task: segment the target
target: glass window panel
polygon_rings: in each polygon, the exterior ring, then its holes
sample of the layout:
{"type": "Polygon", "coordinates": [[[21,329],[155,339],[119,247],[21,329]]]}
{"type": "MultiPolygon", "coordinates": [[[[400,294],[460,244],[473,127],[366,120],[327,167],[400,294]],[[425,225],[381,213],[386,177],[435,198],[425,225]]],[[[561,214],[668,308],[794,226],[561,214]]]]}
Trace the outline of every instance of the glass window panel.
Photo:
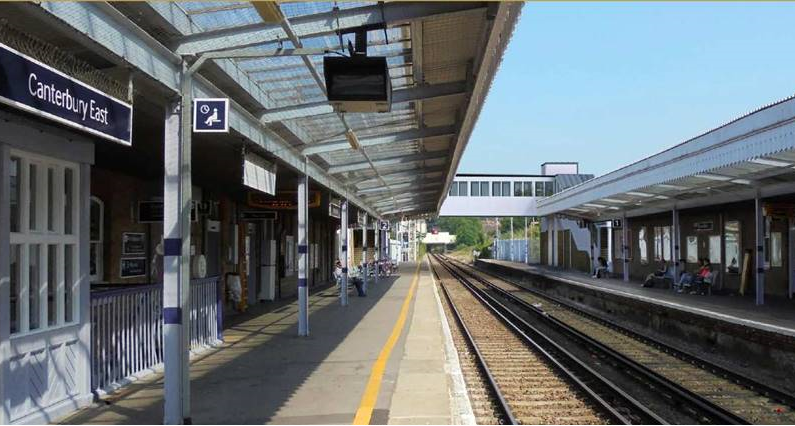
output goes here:
{"type": "Polygon", "coordinates": [[[74,177],[74,171],[70,168],[66,168],[64,171],[64,206],[65,210],[64,221],[64,234],[73,234],[73,213],[72,215],[73,207],[74,189],[73,185],[74,177]]]}
{"type": "Polygon", "coordinates": [[[733,273],[740,273],[740,225],[739,221],[726,221],[724,227],[724,249],[726,260],[726,272],[733,273]]]}
{"type": "Polygon", "coordinates": [[[480,195],[483,196],[489,196],[489,186],[488,182],[481,182],[480,184],[481,186],[480,191],[480,195]]]}
{"type": "Polygon", "coordinates": [[[713,235],[709,237],[709,259],[710,263],[715,264],[721,264],[721,237],[718,235],[713,235]]]}
{"type": "Polygon", "coordinates": [[[504,197],[510,196],[511,192],[510,187],[510,182],[502,182],[502,196],[506,196],[504,197]]]}
{"type": "Polygon", "coordinates": [[[686,236],[686,259],[687,263],[691,263],[694,264],[698,263],[698,247],[697,240],[698,242],[697,236],[686,236]]]}
{"type": "Polygon", "coordinates": [[[452,186],[451,184],[449,195],[452,196],[457,196],[458,194],[458,184],[457,182],[453,182],[452,186]]]}
{"type": "Polygon", "coordinates": [[[20,232],[20,207],[21,187],[20,183],[21,161],[18,157],[11,157],[10,166],[10,232],[20,232]]]}
{"type": "Polygon", "coordinates": [[[661,227],[654,227],[654,261],[660,261],[662,253],[662,231],[661,227]]]}
{"type": "Polygon", "coordinates": [[[101,225],[102,213],[102,207],[100,203],[96,200],[92,199],[90,203],[90,241],[97,241],[101,240],[102,224],[101,225]]]}
{"type": "Polygon", "coordinates": [[[74,245],[64,245],[64,281],[65,285],[64,290],[64,299],[65,321],[68,323],[73,321],[73,286],[75,281],[74,272],[74,245]]]}
{"type": "Polygon", "coordinates": [[[523,182],[523,195],[528,197],[532,197],[533,196],[532,183],[533,182],[523,182]]]}
{"type": "Polygon", "coordinates": [[[539,182],[535,182],[535,192],[536,196],[544,196],[544,182],[540,181],[539,182]]]}
{"type": "Polygon", "coordinates": [[[771,262],[771,267],[782,267],[782,232],[771,232],[770,236],[771,262]]]}
{"type": "Polygon", "coordinates": [[[466,182],[460,182],[459,185],[459,196],[468,196],[468,183],[466,182]]]}
{"type": "Polygon", "coordinates": [[[523,196],[522,186],[522,182],[514,182],[514,196],[519,197],[523,196]]]}
{"type": "Polygon", "coordinates": [[[38,180],[37,176],[38,172],[38,166],[35,164],[29,164],[29,229],[33,230],[37,229],[37,207],[38,190],[37,186],[38,180]]]}
{"type": "Polygon", "coordinates": [[[29,303],[28,307],[29,311],[29,330],[34,330],[40,327],[39,321],[40,315],[40,290],[41,286],[40,265],[40,246],[37,244],[30,244],[29,249],[29,303]]]}
{"type": "Polygon", "coordinates": [[[492,196],[497,197],[501,195],[501,186],[500,182],[493,182],[492,185],[492,196]]]}
{"type": "Polygon", "coordinates": [[[19,261],[20,257],[20,245],[11,245],[10,258],[10,331],[12,334],[19,331],[20,307],[19,293],[20,289],[20,265],[19,261]]]}
{"type": "Polygon", "coordinates": [[[641,226],[638,233],[638,247],[640,259],[641,264],[648,264],[648,252],[647,247],[646,228],[641,226]]]}
{"type": "Polygon", "coordinates": [[[57,279],[57,245],[51,245],[53,244],[47,246],[48,253],[47,262],[47,301],[48,325],[52,326],[56,324],[57,279]]]}
{"type": "Polygon", "coordinates": [[[671,226],[666,226],[662,227],[662,231],[663,255],[663,259],[667,261],[673,261],[672,257],[671,248],[671,226]]]}
{"type": "Polygon", "coordinates": [[[54,168],[47,168],[47,210],[47,231],[54,231],[54,177],[54,168]]]}
{"type": "Polygon", "coordinates": [[[544,182],[545,194],[546,196],[550,196],[553,195],[554,191],[554,183],[551,181],[546,181],[548,182],[544,182]]]}
{"type": "Polygon", "coordinates": [[[478,182],[471,182],[471,196],[480,196],[480,183],[478,182]]]}

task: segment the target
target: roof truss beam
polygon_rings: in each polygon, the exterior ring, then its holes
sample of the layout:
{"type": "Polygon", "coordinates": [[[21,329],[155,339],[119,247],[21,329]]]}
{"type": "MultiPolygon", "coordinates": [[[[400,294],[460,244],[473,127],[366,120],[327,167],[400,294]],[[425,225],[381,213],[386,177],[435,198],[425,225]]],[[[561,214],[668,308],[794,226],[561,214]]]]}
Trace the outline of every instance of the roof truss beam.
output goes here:
{"type": "MultiPolygon", "coordinates": [[[[399,179],[409,177],[421,177],[428,174],[444,172],[447,169],[443,166],[435,166],[437,167],[420,168],[381,174],[382,177],[387,180],[394,179],[399,179]]],[[[359,178],[347,181],[346,184],[353,185],[369,184],[378,183],[379,181],[375,176],[365,176],[359,178]]]]}
{"type": "MultiPolygon", "coordinates": [[[[427,138],[445,136],[451,136],[455,134],[455,126],[441,126],[437,127],[425,128],[392,133],[363,137],[359,139],[360,146],[371,146],[415,140],[423,138],[427,138]]],[[[302,150],[302,155],[309,155],[342,150],[352,148],[346,138],[325,143],[312,145],[307,147],[302,150]]]]}
{"type": "MultiPolygon", "coordinates": [[[[436,153],[429,153],[409,155],[403,155],[378,159],[372,161],[372,165],[376,167],[381,166],[399,165],[400,164],[437,159],[446,158],[449,154],[446,152],[438,152],[436,153]]],[[[326,171],[330,174],[336,174],[370,168],[371,166],[369,161],[362,161],[331,167],[326,171]]]]}
{"type": "MultiPolygon", "coordinates": [[[[386,24],[392,25],[446,14],[485,10],[485,3],[475,2],[428,2],[400,2],[354,8],[309,15],[292,17],[290,21],[296,35],[300,38],[308,38],[334,34],[338,31],[346,32],[364,26],[377,28],[386,24]]],[[[278,25],[256,23],[196,33],[183,37],[176,50],[180,54],[195,54],[204,52],[225,50],[275,42],[288,38],[286,32],[278,25]]]]}
{"type": "MultiPolygon", "coordinates": [[[[442,97],[462,94],[466,93],[467,87],[466,82],[462,81],[430,85],[425,85],[404,89],[394,90],[392,94],[392,103],[394,104],[442,97]]],[[[266,123],[291,119],[303,118],[317,115],[328,114],[334,111],[327,101],[315,102],[272,109],[265,111],[260,118],[262,122],[266,123]]]]}

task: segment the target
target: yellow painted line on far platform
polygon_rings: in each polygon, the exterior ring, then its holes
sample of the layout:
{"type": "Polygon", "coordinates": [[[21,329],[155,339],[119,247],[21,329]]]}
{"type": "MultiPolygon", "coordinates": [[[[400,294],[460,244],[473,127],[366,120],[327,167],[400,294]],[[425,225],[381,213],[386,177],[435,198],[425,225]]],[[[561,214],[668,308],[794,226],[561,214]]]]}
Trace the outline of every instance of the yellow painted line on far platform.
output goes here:
{"type": "Polygon", "coordinates": [[[403,330],[412,298],[418,283],[421,262],[418,262],[411,285],[402,305],[398,318],[392,330],[391,334],[383,347],[371,370],[369,379],[355,416],[353,423],[355,425],[369,425],[380,389],[386,365],[393,349],[403,330]]]}

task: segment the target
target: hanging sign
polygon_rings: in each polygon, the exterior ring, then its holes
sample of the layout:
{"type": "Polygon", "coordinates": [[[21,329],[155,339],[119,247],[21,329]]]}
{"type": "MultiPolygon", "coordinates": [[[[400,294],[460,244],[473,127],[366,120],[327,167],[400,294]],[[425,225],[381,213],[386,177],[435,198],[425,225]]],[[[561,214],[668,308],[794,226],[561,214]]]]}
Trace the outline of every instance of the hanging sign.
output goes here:
{"type": "Polygon", "coordinates": [[[697,231],[712,231],[713,229],[713,222],[711,221],[706,221],[704,222],[695,222],[693,225],[693,229],[697,231]]]}
{"type": "Polygon", "coordinates": [[[277,212],[273,211],[241,211],[240,214],[240,220],[277,220],[277,212]]]}
{"type": "Polygon", "coordinates": [[[379,229],[382,231],[389,231],[390,229],[390,222],[386,221],[379,221],[379,229]]]}
{"type": "Polygon", "coordinates": [[[623,225],[622,220],[620,219],[615,219],[613,220],[612,221],[612,225],[611,227],[615,229],[621,229],[623,225]]]}
{"type": "Polygon", "coordinates": [[[0,102],[8,105],[125,145],[131,146],[132,107],[131,105],[102,92],[3,44],[0,45],[0,102]]]}
{"type": "Polygon", "coordinates": [[[198,98],[193,100],[193,131],[199,133],[229,133],[229,128],[228,116],[229,108],[229,99],[225,98],[198,98]]]}
{"type": "MultiPolygon", "coordinates": [[[[156,223],[163,222],[164,218],[164,201],[139,201],[138,206],[138,223],[156,223]]],[[[196,203],[194,202],[191,209],[191,221],[195,223],[198,219],[197,214],[196,203]]]]}
{"type": "MultiPolygon", "coordinates": [[[[290,210],[297,209],[297,192],[291,191],[278,192],[275,197],[266,195],[262,193],[254,191],[248,191],[248,205],[252,207],[276,210],[290,210]]],[[[319,191],[309,191],[308,208],[315,208],[320,206],[321,200],[321,195],[319,191]]]]}
{"type": "Polygon", "coordinates": [[[339,204],[333,203],[329,203],[329,216],[335,218],[340,219],[341,217],[341,208],[339,204]]]}
{"type": "Polygon", "coordinates": [[[795,217],[795,204],[792,203],[777,202],[773,203],[763,203],[763,215],[770,217],[783,217],[788,218],[795,217]]]}

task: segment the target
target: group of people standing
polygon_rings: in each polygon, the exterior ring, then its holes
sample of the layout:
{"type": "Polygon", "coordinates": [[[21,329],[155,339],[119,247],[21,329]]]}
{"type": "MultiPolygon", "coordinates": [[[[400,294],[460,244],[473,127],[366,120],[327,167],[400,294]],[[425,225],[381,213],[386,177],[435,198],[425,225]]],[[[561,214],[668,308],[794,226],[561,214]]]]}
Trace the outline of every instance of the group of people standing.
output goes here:
{"type": "MultiPolygon", "coordinates": [[[[379,276],[391,276],[393,269],[392,261],[386,260],[382,260],[376,263],[372,258],[365,266],[364,262],[353,268],[349,276],[352,284],[356,287],[358,295],[363,298],[366,295],[363,286],[363,279],[366,270],[369,276],[374,276],[377,272],[379,276]]],[[[337,287],[341,287],[342,283],[343,271],[341,261],[337,259],[334,266],[333,274],[337,287]]]]}

